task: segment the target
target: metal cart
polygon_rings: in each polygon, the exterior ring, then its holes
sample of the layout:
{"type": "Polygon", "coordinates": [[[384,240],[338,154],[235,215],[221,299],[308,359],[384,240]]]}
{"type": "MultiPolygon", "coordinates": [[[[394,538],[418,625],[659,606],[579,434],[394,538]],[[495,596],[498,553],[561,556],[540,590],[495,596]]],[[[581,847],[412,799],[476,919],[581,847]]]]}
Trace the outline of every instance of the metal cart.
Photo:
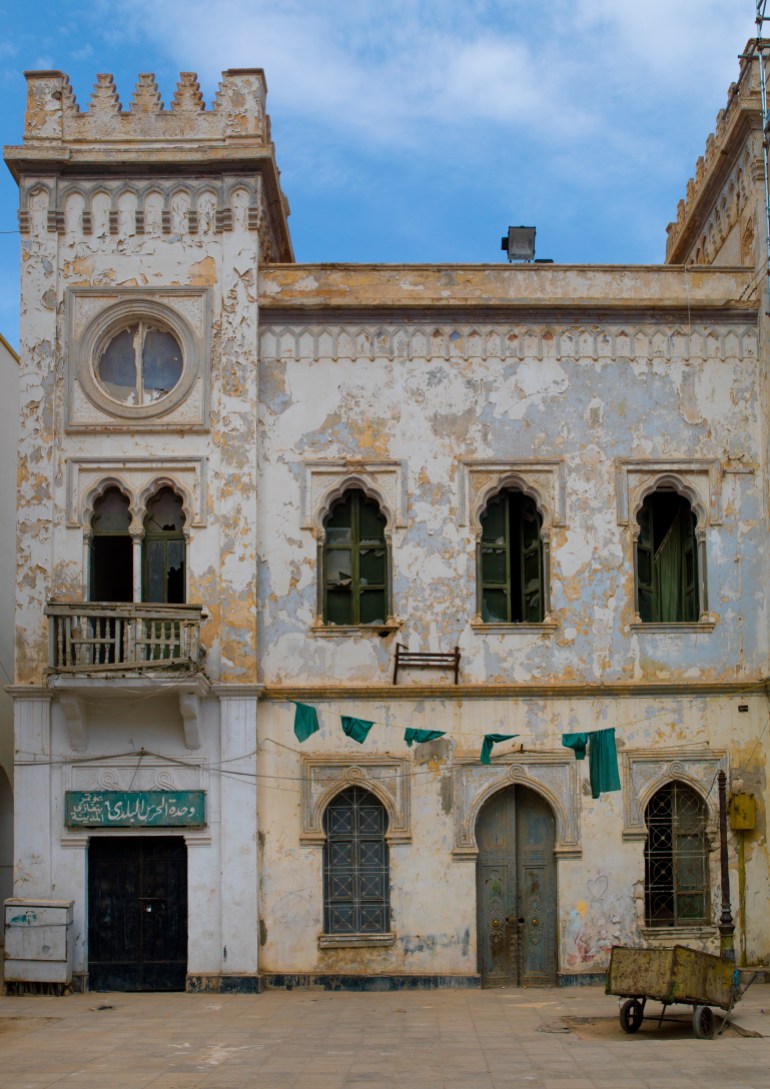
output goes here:
{"type": "Polygon", "coordinates": [[[679,945],[665,949],[648,949],[617,946],[612,948],[605,992],[627,999],[620,1008],[620,1025],[626,1033],[635,1033],[643,1022],[647,1000],[654,1000],[664,1005],[657,1023],[663,1022],[666,1009],[671,1003],[693,1006],[692,1021],[695,1036],[708,1040],[715,1035],[715,1019],[712,1006],[724,1010],[726,1014],[718,1033],[725,1031],[734,1005],[761,970],[750,969],[755,973],[742,991],[740,984],[741,969],[737,969],[733,961],[679,945]]]}

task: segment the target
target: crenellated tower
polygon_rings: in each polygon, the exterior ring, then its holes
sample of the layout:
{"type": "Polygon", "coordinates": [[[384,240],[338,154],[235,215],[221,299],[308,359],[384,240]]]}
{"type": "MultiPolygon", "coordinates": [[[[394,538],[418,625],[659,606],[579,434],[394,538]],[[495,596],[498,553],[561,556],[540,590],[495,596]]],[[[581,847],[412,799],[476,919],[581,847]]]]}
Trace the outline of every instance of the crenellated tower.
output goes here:
{"type": "Polygon", "coordinates": [[[70,768],[67,791],[189,792],[201,803],[178,851],[190,850],[189,958],[181,940],[174,986],[232,976],[253,981],[257,970],[255,740],[259,683],[257,636],[258,500],[258,278],[263,264],[294,260],[265,101],[266,85],[261,69],[225,71],[211,107],[206,109],[195,75],[182,74],[169,108],[165,109],[153,74],[140,75],[128,108],[123,108],[112,75],[98,75],[88,108],[80,110],[67,77],[59,71],[30,72],[23,145],[5,148],[5,159],[18,185],[22,257],[20,345],[22,398],[18,471],[15,732],[17,750],[33,754],[38,764],[18,771],[15,804],[17,896],[48,899],[57,891],[75,902],[75,974],[84,980],[101,970],[84,952],[87,912],[83,881],[89,842],[66,821],[52,838],[48,812],[59,785],[44,755],[53,753],[70,768]],[[89,754],[131,751],[132,747],[163,754],[135,773],[113,759],[106,771],[91,763],[89,754]],[[242,777],[223,788],[207,769],[221,763],[242,777]]]}
{"type": "Polygon", "coordinates": [[[667,226],[666,264],[734,266],[746,265],[759,267],[765,260],[761,99],[758,60],[751,40],[741,56],[738,80],[729,87],[726,107],[719,111],[714,132],[708,136],[704,155],[698,157],[694,176],[687,182],[685,198],[678,202],[676,220],[667,226]]]}
{"type": "Polygon", "coordinates": [[[232,197],[239,186],[245,186],[248,199],[245,205],[249,229],[258,231],[262,261],[291,261],[293,257],[287,222],[288,203],[283,195],[265,106],[266,84],[262,69],[226,70],[210,110],[206,108],[195,73],[182,73],[169,109],[163,107],[154,74],[140,74],[129,108],[123,110],[112,75],[99,74],[87,110],[80,110],[67,76],[57,71],[27,72],[28,90],[23,146],[5,148],[5,159],[20,187],[19,219],[22,235],[30,234],[31,197],[43,193],[48,231],[64,233],[67,205],[72,204],[84,236],[94,233],[95,197],[108,196],[109,234],[117,235],[121,196],[128,193],[136,197],[133,231],[138,237],[148,232],[147,196],[158,192],[162,198],[160,231],[172,234],[172,198],[178,190],[187,194],[174,233],[225,232],[232,228],[234,212],[232,197]]]}

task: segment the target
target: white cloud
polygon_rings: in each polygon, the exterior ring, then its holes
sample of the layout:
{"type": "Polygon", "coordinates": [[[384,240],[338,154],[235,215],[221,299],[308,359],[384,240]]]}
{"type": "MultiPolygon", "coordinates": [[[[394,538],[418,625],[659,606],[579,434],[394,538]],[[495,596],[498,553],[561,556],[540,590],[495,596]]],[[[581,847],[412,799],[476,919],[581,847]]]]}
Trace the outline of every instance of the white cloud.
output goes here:
{"type": "Polygon", "coordinates": [[[121,0],[122,14],[110,22],[131,37],[147,37],[183,70],[196,69],[210,97],[224,68],[263,66],[269,80],[271,109],[284,123],[302,121],[369,151],[404,146],[414,149],[432,141],[466,140],[469,129],[475,139],[526,140],[562,152],[564,144],[580,153],[582,140],[601,135],[600,159],[623,155],[622,172],[630,161],[643,167],[649,155],[659,155],[656,119],[670,122],[678,111],[685,129],[687,112],[698,109],[698,136],[703,142],[727,87],[737,73],[736,54],[753,31],[753,15],[745,0],[557,0],[545,4],[524,0],[334,0],[333,4],[319,0],[176,0],[121,0]],[[634,129],[642,139],[629,138],[634,129]]]}

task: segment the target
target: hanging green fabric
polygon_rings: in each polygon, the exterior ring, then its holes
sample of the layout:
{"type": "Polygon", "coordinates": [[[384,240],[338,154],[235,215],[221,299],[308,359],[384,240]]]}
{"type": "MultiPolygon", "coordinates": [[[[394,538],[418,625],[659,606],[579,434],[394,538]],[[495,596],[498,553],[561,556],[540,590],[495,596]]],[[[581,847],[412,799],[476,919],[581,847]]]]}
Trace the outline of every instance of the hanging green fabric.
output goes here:
{"type": "Polygon", "coordinates": [[[586,754],[590,733],[570,733],[562,735],[562,745],[575,750],[575,755],[578,760],[583,760],[586,754]]]}
{"type": "Polygon", "coordinates": [[[444,731],[426,730],[407,728],[404,734],[404,740],[410,748],[414,743],[419,744],[438,739],[446,735],[444,731]]]}
{"type": "Polygon", "coordinates": [[[617,758],[614,727],[603,730],[562,735],[562,745],[573,749],[578,760],[584,759],[588,748],[589,770],[592,796],[595,800],[602,793],[617,791],[621,789],[617,758]]]}
{"type": "Polygon", "coordinates": [[[316,709],[311,706],[296,702],[295,703],[294,734],[299,742],[304,742],[314,733],[319,731],[319,724],[316,709]]]}
{"type": "Polygon", "coordinates": [[[602,793],[622,790],[618,766],[614,727],[607,729],[591,732],[589,750],[589,768],[592,796],[595,800],[602,793]]]}
{"type": "Polygon", "coordinates": [[[362,745],[367,737],[374,723],[369,721],[347,716],[341,716],[341,721],[343,732],[357,742],[362,745]]]}
{"type": "Polygon", "coordinates": [[[517,737],[518,734],[509,735],[501,734],[490,734],[484,735],[480,756],[481,764],[490,765],[491,761],[491,753],[494,744],[517,737]]]}

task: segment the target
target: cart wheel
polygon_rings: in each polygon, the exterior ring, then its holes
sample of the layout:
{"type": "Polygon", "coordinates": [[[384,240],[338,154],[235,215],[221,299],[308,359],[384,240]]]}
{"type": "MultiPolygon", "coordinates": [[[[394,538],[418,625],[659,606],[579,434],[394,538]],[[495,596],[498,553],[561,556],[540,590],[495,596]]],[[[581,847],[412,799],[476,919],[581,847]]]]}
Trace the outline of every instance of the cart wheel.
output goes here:
{"type": "Polygon", "coordinates": [[[699,1039],[712,1039],[714,1035],[715,1025],[714,1015],[712,1009],[708,1006],[699,1005],[694,1008],[692,1020],[694,1033],[699,1039]]]}
{"type": "Polygon", "coordinates": [[[643,1005],[636,999],[629,999],[620,1007],[619,1017],[621,1028],[627,1033],[632,1034],[638,1031],[641,1026],[643,1019],[643,1005]]]}

